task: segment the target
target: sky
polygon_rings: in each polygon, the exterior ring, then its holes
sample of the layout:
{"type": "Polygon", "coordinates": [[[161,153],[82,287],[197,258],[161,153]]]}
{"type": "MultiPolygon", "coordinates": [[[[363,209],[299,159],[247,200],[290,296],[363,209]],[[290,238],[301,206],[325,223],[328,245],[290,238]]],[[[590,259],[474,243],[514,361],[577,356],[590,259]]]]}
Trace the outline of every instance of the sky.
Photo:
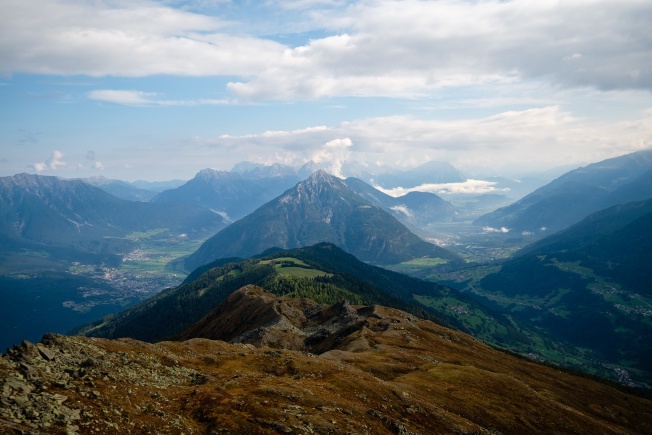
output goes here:
{"type": "Polygon", "coordinates": [[[128,181],[190,179],[202,168],[229,170],[240,161],[299,166],[311,159],[338,175],[343,162],[355,162],[373,169],[392,167],[410,168],[431,160],[447,162],[473,176],[541,171],[561,165],[581,165],[652,147],[652,2],[648,0],[400,0],[265,0],[257,1],[213,0],[0,0],[0,177],[23,172],[70,178],[100,176],[128,181]]]}

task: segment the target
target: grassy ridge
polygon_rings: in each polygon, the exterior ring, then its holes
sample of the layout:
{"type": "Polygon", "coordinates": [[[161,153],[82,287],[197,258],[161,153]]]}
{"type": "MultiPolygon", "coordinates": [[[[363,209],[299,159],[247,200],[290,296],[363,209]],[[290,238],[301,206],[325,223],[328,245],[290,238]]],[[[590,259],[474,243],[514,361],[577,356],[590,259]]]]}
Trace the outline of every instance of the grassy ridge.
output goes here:
{"type": "Polygon", "coordinates": [[[365,264],[331,244],[319,244],[312,247],[270,253],[259,258],[236,261],[219,260],[190,275],[183,285],[165,292],[125,312],[81,329],[85,334],[112,338],[126,336],[151,341],[159,340],[179,333],[197,321],[234,291],[247,284],[257,285],[274,294],[308,298],[323,303],[333,303],[343,300],[356,304],[374,304],[396,307],[426,318],[470,332],[483,339],[504,346],[516,341],[528,342],[527,338],[509,320],[486,309],[470,298],[447,287],[419,280],[394,272],[365,264]],[[425,297],[433,300],[448,299],[451,303],[449,308],[421,302],[425,297]],[[461,305],[469,308],[469,312],[457,312],[454,308],[461,305]],[[421,295],[423,299],[415,299],[415,295],[421,295]]]}

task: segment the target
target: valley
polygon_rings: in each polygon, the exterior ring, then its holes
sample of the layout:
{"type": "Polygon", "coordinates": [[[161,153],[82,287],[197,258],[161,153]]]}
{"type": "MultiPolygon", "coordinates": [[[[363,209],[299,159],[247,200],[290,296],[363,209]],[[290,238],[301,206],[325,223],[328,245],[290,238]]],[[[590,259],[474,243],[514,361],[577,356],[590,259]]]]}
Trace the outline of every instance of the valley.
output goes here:
{"type": "Polygon", "coordinates": [[[199,435],[212,434],[485,435],[652,435],[652,1],[398,0],[138,0],[11,0],[2,2],[0,22],[0,433],[58,435],[199,435]]]}
{"type": "Polygon", "coordinates": [[[5,303],[2,309],[0,328],[3,332],[0,349],[5,349],[26,339],[37,342],[45,332],[67,333],[81,324],[124,309],[155,295],[164,289],[178,286],[187,275],[174,260],[194,252],[202,241],[173,236],[165,228],[144,232],[134,232],[124,238],[134,249],[117,258],[99,258],[92,262],[84,263],[83,256],[68,257],[58,249],[22,249],[15,251],[3,251],[0,255],[0,285],[5,303]]]}
{"type": "Polygon", "coordinates": [[[518,278],[524,288],[534,289],[536,280],[544,281],[545,293],[509,292],[493,285],[491,280],[501,276],[502,265],[484,266],[470,266],[466,269],[449,272],[432,272],[428,269],[405,271],[410,274],[423,277],[428,280],[451,286],[471,296],[484,305],[507,314],[513,319],[530,325],[537,330],[546,332],[544,336],[530,335],[531,341],[526,347],[512,348],[534,359],[574,368],[629,385],[650,386],[652,381],[648,369],[646,337],[652,325],[652,298],[623,288],[620,284],[599,276],[592,270],[577,263],[564,263],[554,260],[545,264],[540,272],[550,277],[551,267],[564,274],[572,274],[577,280],[566,278],[559,286],[549,285],[543,275],[528,276],[524,274],[518,278]],[[587,341],[581,331],[593,328],[596,341],[587,341]]]}
{"type": "MultiPolygon", "coordinates": [[[[25,338],[35,341],[45,332],[67,333],[73,330],[103,337],[131,337],[151,341],[174,336],[243,285],[256,284],[277,295],[334,303],[339,300],[393,306],[466,332],[492,345],[543,362],[589,373],[634,387],[652,387],[651,364],[644,352],[652,325],[652,298],[644,287],[648,221],[652,202],[628,202],[591,214],[595,201],[586,208],[587,218],[578,218],[578,209],[569,210],[577,222],[552,236],[543,231],[519,231],[503,226],[478,225],[478,221],[503,214],[531,213],[534,206],[514,209],[514,204],[533,203],[566,185],[556,180],[533,191],[520,199],[507,195],[438,195],[413,192],[393,198],[358,178],[339,179],[320,169],[288,190],[286,186],[300,176],[290,168],[255,166],[238,173],[203,170],[190,182],[153,196],[154,203],[136,203],[98,194],[99,188],[47,178],[16,177],[7,203],[14,208],[25,201],[20,185],[40,185],[45,199],[48,189],[57,188],[83,206],[77,212],[66,206],[39,208],[33,200],[32,210],[47,210],[59,225],[46,244],[35,236],[49,232],[31,222],[32,230],[15,237],[15,216],[21,216],[20,207],[8,215],[8,241],[1,253],[0,270],[12,312],[6,315],[2,346],[9,347],[25,338]],[[87,228],[66,226],[67,216],[89,209],[97,198],[107,198],[119,214],[90,213],[87,228]],[[180,213],[147,221],[142,216],[163,210],[180,213]],[[256,209],[232,224],[223,218],[256,209]],[[186,204],[171,202],[175,198],[195,198],[186,204]],[[591,330],[599,331],[600,339],[592,338],[591,330]],[[405,275],[429,282],[406,280],[405,275]],[[163,318],[171,324],[158,328],[163,318]],[[280,195],[255,208],[276,193],[280,195]]],[[[585,171],[572,171],[563,178],[608,184],[613,176],[627,199],[646,179],[640,168],[648,164],[647,153],[619,159],[608,165],[589,165],[585,171]],[[621,177],[632,160],[639,165],[629,184],[621,177]]],[[[146,194],[121,183],[119,192],[126,197],[146,194]]],[[[117,186],[102,179],[99,187],[117,186]]]]}

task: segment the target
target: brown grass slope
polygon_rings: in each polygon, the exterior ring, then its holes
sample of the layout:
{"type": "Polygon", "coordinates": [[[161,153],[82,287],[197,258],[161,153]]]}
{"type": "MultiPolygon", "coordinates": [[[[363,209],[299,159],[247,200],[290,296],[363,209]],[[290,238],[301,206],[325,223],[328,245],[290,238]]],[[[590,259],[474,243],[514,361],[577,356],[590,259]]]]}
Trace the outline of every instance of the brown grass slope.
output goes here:
{"type": "Polygon", "coordinates": [[[343,305],[321,306],[308,301],[291,301],[269,295],[254,287],[243,288],[224,303],[220,317],[207,316],[198,331],[221,334],[218,324],[231,325],[230,338],[274,346],[292,343],[299,351],[198,338],[177,342],[145,343],[129,339],[112,340],[48,335],[38,344],[23,343],[0,358],[0,430],[51,433],[354,433],[358,434],[409,433],[547,433],[652,433],[652,402],[599,383],[501,353],[460,332],[454,331],[398,310],[376,306],[362,307],[343,305]],[[238,315],[252,330],[238,328],[238,315]]]}

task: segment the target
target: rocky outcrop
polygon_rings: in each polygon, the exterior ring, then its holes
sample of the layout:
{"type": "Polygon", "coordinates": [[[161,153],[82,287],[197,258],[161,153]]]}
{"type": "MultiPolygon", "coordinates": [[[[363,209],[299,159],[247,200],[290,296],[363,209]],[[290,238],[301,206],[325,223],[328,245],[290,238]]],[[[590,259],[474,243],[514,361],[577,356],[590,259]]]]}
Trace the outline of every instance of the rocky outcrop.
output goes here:
{"type": "MultiPolygon", "coordinates": [[[[27,428],[45,431],[72,433],[87,433],[89,427],[118,428],[120,412],[109,415],[108,411],[115,411],[106,397],[107,392],[99,386],[108,382],[117,382],[137,388],[157,389],[190,383],[201,375],[194,370],[173,365],[167,368],[162,361],[153,362],[153,354],[144,357],[141,361],[137,361],[128,354],[94,345],[93,340],[81,341],[71,338],[51,334],[43,337],[42,343],[34,344],[27,341],[9,350],[0,363],[0,429],[5,425],[14,429],[27,428]],[[149,368],[142,362],[149,362],[149,368]]],[[[122,389],[115,392],[121,394],[130,393],[130,389],[122,389]]]]}
{"type": "MultiPolygon", "coordinates": [[[[483,433],[499,434],[547,433],[652,433],[652,402],[589,379],[578,377],[497,351],[464,334],[443,327],[401,311],[378,306],[364,307],[341,304],[322,306],[306,301],[290,301],[250,289],[239,292],[242,301],[231,306],[235,309],[245,301],[251,309],[271,313],[266,326],[251,324],[265,336],[279,324],[299,330],[304,343],[322,354],[266,347],[264,340],[255,345],[197,338],[179,342],[146,343],[130,339],[109,340],[74,336],[46,335],[41,343],[17,345],[0,358],[0,433],[202,434],[213,433],[339,433],[372,434],[483,433]]],[[[233,340],[246,341],[247,332],[241,332],[237,326],[232,329],[233,340]]],[[[233,315],[226,308],[221,315],[233,315]]]]}
{"type": "Polygon", "coordinates": [[[233,293],[214,310],[178,337],[178,339],[205,338],[228,341],[234,343],[248,343],[259,347],[263,346],[310,352],[318,354],[334,349],[348,349],[349,337],[365,328],[368,324],[367,317],[374,316],[374,307],[360,307],[356,309],[344,301],[330,305],[320,305],[310,300],[283,298],[270,294],[260,287],[249,285],[233,293]]]}

